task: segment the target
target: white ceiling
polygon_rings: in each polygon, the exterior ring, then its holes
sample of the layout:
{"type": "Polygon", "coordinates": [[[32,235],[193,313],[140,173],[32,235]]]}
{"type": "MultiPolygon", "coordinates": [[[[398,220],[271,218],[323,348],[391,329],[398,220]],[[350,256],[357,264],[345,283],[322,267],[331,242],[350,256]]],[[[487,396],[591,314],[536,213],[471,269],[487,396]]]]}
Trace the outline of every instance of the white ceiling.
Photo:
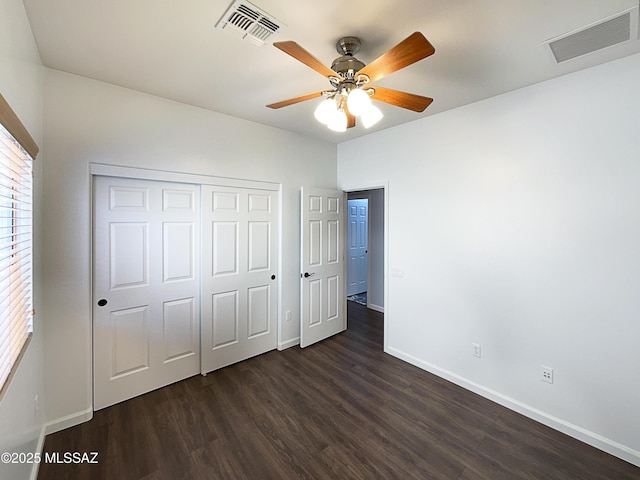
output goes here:
{"type": "Polygon", "coordinates": [[[232,0],[24,0],[41,57],[45,66],[318,138],[337,143],[545,80],[640,51],[639,41],[635,40],[557,65],[545,45],[547,40],[584,27],[638,5],[638,0],[363,0],[335,1],[250,0],[253,4],[286,25],[261,48],[215,26],[232,0]],[[434,98],[434,103],[421,114],[377,102],[386,117],[369,131],[358,125],[345,133],[333,133],[314,119],[313,112],[320,98],[275,110],[264,105],[330,87],[324,77],[272,46],[273,41],[293,40],[329,66],[338,55],[334,43],[344,35],[360,36],[363,46],[357,57],[367,64],[415,31],[421,31],[435,47],[436,54],[380,80],[375,84],[434,98]]]}

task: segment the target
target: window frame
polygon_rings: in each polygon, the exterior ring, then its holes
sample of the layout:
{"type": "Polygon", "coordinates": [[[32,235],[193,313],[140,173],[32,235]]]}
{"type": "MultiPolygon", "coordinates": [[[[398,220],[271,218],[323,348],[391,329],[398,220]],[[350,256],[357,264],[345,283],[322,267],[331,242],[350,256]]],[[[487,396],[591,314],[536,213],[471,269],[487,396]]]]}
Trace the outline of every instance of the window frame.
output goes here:
{"type": "MultiPolygon", "coordinates": [[[[7,344],[2,348],[7,348],[11,345],[19,345],[3,359],[4,364],[0,364],[0,372],[4,372],[0,378],[0,400],[9,387],[33,336],[33,286],[34,282],[33,275],[33,163],[39,151],[38,146],[4,97],[0,93],[0,123],[17,144],[6,150],[16,149],[27,159],[23,161],[26,165],[14,164],[10,156],[6,156],[7,162],[12,166],[27,166],[28,185],[24,188],[20,186],[6,188],[4,196],[5,204],[0,209],[11,213],[6,216],[7,221],[4,227],[10,234],[4,236],[12,241],[3,243],[3,247],[10,248],[7,258],[19,255],[18,249],[6,246],[14,241],[18,244],[18,236],[27,237],[26,246],[28,261],[19,263],[17,268],[14,261],[2,266],[0,273],[5,273],[9,270],[21,269],[16,275],[23,276],[27,279],[16,283],[12,278],[2,275],[6,285],[0,285],[0,292],[5,286],[9,288],[17,285],[23,289],[21,296],[15,299],[12,288],[8,295],[7,306],[0,310],[0,315],[10,316],[10,312],[16,305],[27,313],[16,322],[21,327],[17,335],[13,329],[7,338],[7,344]],[[24,209],[25,217],[16,206],[23,200],[17,197],[25,195],[28,207],[24,209]],[[22,222],[25,218],[29,219],[26,231],[22,222]],[[16,194],[6,194],[15,189],[16,194]],[[27,308],[25,311],[25,299],[27,308]]],[[[7,175],[1,182],[5,188],[10,182],[20,183],[15,176],[7,175]]],[[[3,175],[12,171],[4,161],[0,168],[3,175]]],[[[14,325],[12,320],[3,321],[0,324],[8,328],[14,325]]],[[[15,271],[11,275],[16,276],[15,271]]]]}

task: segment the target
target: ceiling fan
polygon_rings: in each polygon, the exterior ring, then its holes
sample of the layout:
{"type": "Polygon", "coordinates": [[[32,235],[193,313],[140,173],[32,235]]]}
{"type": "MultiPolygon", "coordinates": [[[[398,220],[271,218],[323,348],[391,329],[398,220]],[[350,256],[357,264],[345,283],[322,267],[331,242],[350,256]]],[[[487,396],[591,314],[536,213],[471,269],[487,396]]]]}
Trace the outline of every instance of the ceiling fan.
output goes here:
{"type": "Polygon", "coordinates": [[[366,129],[382,118],[382,114],[379,109],[371,104],[371,99],[417,112],[423,112],[434,99],[418,95],[371,85],[376,81],[433,54],[436,50],[421,32],[415,32],[397,45],[367,65],[353,56],[360,50],[361,42],[359,38],[352,36],[343,37],[336,43],[336,49],[341,56],[335,59],[330,69],[294,41],[274,42],[274,46],[293,57],[327,78],[331,85],[332,89],[319,91],[271,104],[266,107],[277,109],[304,101],[320,97],[326,98],[315,110],[315,117],[331,129],[337,131],[343,131],[356,125],[356,116],[360,117],[366,129]]]}

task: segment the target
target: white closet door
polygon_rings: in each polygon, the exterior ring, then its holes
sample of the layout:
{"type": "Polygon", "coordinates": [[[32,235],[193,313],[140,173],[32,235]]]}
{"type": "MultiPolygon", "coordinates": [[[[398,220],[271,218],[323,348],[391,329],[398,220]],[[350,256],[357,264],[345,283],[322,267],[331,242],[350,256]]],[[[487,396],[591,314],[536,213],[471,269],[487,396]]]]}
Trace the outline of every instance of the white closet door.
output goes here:
{"type": "Polygon", "coordinates": [[[202,319],[201,328],[202,374],[275,349],[277,345],[277,307],[278,201],[277,192],[255,189],[202,185],[202,319]]]}
{"type": "Polygon", "coordinates": [[[194,185],[96,176],[94,180],[94,304],[93,310],[94,374],[94,409],[100,409],[196,374],[200,371],[199,314],[199,186],[194,185]]]}
{"type": "Polygon", "coordinates": [[[367,291],[368,261],[368,199],[354,199],[348,201],[348,242],[347,255],[348,259],[347,272],[347,296],[349,296],[367,291]]]}
{"type": "Polygon", "coordinates": [[[301,347],[305,347],[347,329],[346,306],[345,215],[345,195],[342,191],[301,188],[301,325],[301,347]]]}

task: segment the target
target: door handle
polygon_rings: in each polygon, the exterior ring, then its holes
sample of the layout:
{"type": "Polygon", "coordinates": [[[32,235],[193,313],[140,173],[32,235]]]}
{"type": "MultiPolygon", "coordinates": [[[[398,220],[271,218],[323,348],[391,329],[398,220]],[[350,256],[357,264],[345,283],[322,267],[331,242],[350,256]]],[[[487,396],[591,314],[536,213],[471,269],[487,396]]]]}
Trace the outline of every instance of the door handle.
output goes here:
{"type": "Polygon", "coordinates": [[[98,299],[97,305],[101,307],[107,305],[107,300],[105,299],[100,299],[99,301],[98,299]]]}
{"type": "Polygon", "coordinates": [[[315,273],[311,273],[305,272],[304,275],[305,278],[308,278],[314,275],[315,275],[315,273]]]}

